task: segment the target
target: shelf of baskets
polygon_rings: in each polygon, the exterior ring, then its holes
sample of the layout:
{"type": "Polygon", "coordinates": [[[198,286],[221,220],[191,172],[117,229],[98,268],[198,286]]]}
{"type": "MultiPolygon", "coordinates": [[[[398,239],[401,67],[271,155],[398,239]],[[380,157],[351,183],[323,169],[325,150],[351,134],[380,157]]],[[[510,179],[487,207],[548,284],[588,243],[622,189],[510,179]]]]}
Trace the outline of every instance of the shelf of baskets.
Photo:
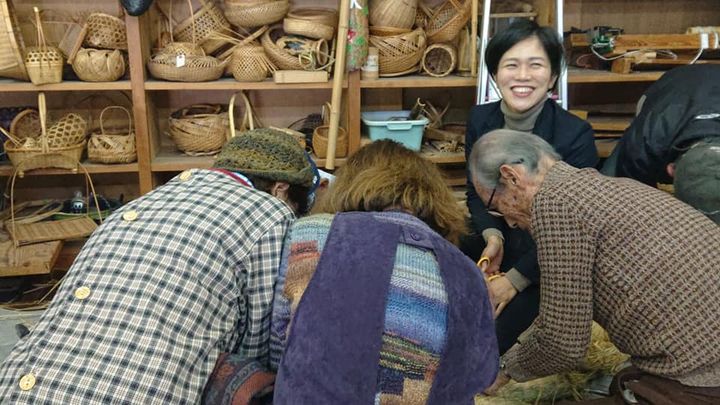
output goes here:
{"type": "Polygon", "coordinates": [[[129,80],[124,80],[112,82],[94,82],[72,81],[64,81],[60,83],[48,84],[37,86],[31,83],[9,79],[0,79],[0,91],[7,92],[25,92],[48,91],[131,91],[131,84],[129,80]]]}
{"type": "Polygon", "coordinates": [[[418,75],[412,75],[393,78],[383,78],[372,80],[361,80],[360,83],[361,88],[435,88],[458,87],[471,87],[475,86],[477,82],[477,78],[473,77],[467,77],[455,75],[451,75],[443,77],[434,77],[418,75]]]}
{"type": "MultiPolygon", "coordinates": [[[[171,82],[160,80],[150,79],[146,81],[144,86],[146,90],[154,91],[171,90],[270,90],[300,90],[323,89],[332,89],[332,82],[310,83],[277,84],[271,78],[260,82],[239,82],[231,78],[222,78],[218,80],[206,82],[171,82]]],[[[347,80],[344,80],[343,89],[348,87],[347,80]]]]}
{"type": "MultiPolygon", "coordinates": [[[[87,169],[90,174],[123,173],[136,173],[138,170],[138,163],[120,164],[111,164],[113,165],[84,162],[82,162],[84,167],[87,169]]],[[[65,169],[36,169],[25,173],[26,176],[47,175],[67,175],[72,173],[65,169]]],[[[3,162],[0,165],[0,176],[11,176],[14,171],[14,167],[8,162],[3,162]]]]}
{"type": "MultiPolygon", "coordinates": [[[[212,166],[215,156],[189,156],[176,151],[163,151],[154,157],[151,163],[151,170],[154,172],[175,172],[193,168],[208,168],[212,166]]],[[[322,167],[325,163],[325,159],[320,159],[313,155],[313,158],[318,166],[322,167]]],[[[341,166],[347,160],[344,158],[337,158],[335,164],[341,166]]]]}

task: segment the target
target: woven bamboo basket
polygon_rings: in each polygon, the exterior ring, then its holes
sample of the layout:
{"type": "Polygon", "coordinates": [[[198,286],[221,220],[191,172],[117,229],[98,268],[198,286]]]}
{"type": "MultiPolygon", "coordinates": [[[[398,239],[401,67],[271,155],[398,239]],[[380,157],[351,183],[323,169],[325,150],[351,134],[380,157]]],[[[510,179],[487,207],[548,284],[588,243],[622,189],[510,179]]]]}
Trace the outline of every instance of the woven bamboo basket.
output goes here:
{"type": "Polygon", "coordinates": [[[387,36],[400,35],[411,32],[413,30],[409,28],[381,27],[383,26],[370,26],[369,29],[370,34],[376,36],[387,36]]]}
{"type": "Polygon", "coordinates": [[[172,113],[169,119],[169,127],[168,134],[180,151],[192,156],[216,154],[220,150],[229,137],[228,126],[228,112],[220,105],[197,104],[187,107],[172,113]]]}
{"type": "Polygon", "coordinates": [[[72,64],[72,68],[79,78],[84,81],[95,82],[109,82],[119,80],[125,73],[126,66],[124,57],[118,49],[111,50],[81,49],[76,55],[72,64]]]}
{"type": "Polygon", "coordinates": [[[303,36],[308,38],[330,40],[334,37],[335,32],[335,28],[332,26],[308,20],[289,18],[283,18],[283,28],[286,33],[303,36]]]}
{"type": "Polygon", "coordinates": [[[272,24],[283,19],[289,8],[289,4],[288,0],[272,0],[270,1],[262,0],[247,2],[225,1],[225,15],[230,22],[234,25],[246,28],[259,27],[259,26],[272,24]]]}
{"type": "Polygon", "coordinates": [[[403,34],[391,36],[370,36],[369,39],[371,46],[378,48],[380,74],[391,74],[409,71],[415,67],[421,60],[426,47],[426,41],[425,32],[421,29],[417,29],[411,32],[403,34]]]}
{"type": "Polygon", "coordinates": [[[426,49],[423,55],[421,64],[423,71],[434,77],[443,77],[449,75],[456,68],[456,50],[451,44],[433,44],[426,49]]]}
{"type": "Polygon", "coordinates": [[[265,80],[270,72],[277,70],[266,55],[263,47],[258,44],[253,43],[247,45],[235,47],[229,66],[229,68],[235,80],[242,82],[255,82],[265,80]]]}
{"type": "Polygon", "coordinates": [[[42,133],[39,114],[37,110],[32,108],[27,108],[16,115],[10,124],[9,131],[16,140],[23,141],[27,138],[38,138],[42,133]]]}
{"type": "Polygon", "coordinates": [[[36,47],[27,47],[25,57],[25,66],[32,83],[36,85],[58,83],[62,82],[62,77],[64,62],[63,54],[59,48],[47,45],[42,24],[40,17],[39,9],[34,7],[37,37],[38,41],[36,47]]]}
{"type": "Polygon", "coordinates": [[[179,55],[192,56],[204,56],[206,55],[202,47],[192,42],[176,42],[174,41],[169,43],[163,48],[158,52],[158,54],[175,56],[179,55]]]}
{"type": "Polygon", "coordinates": [[[263,35],[261,39],[261,43],[267,55],[274,64],[281,70],[304,70],[299,58],[287,52],[276,44],[276,40],[285,35],[281,25],[276,25],[269,28],[263,35]]]}
{"type": "Polygon", "coordinates": [[[66,147],[78,144],[85,141],[87,132],[87,121],[79,115],[74,113],[69,113],[64,116],[47,129],[47,134],[46,136],[48,144],[51,148],[66,147]]]}
{"type": "MultiPolygon", "coordinates": [[[[327,156],[329,128],[329,121],[331,109],[331,104],[327,102],[322,106],[321,115],[322,125],[318,126],[313,130],[312,143],[313,151],[318,158],[324,158],[327,156]]],[[[338,131],[335,150],[335,157],[342,158],[346,156],[348,152],[348,139],[347,134],[344,128],[338,126],[338,131]]]]}
{"type": "MultiPolygon", "coordinates": [[[[206,0],[199,0],[202,7],[198,10],[193,12],[189,18],[178,24],[173,33],[175,38],[181,42],[191,42],[194,38],[207,54],[211,54],[225,45],[225,41],[211,38],[214,33],[221,33],[225,34],[231,32],[231,26],[220,8],[214,2],[206,0]]],[[[192,3],[188,1],[192,10],[192,3]]]]}
{"type": "Polygon", "coordinates": [[[251,130],[262,127],[262,124],[258,118],[246,94],[242,91],[232,95],[229,104],[228,112],[230,136],[233,137],[248,130],[251,130]],[[243,118],[239,126],[235,126],[235,101],[239,93],[244,104],[243,118]]]}
{"type": "Polygon", "coordinates": [[[0,77],[7,77],[19,80],[27,81],[29,78],[24,62],[25,45],[21,34],[17,17],[11,3],[5,0],[0,0],[0,77]]]}
{"type": "Polygon", "coordinates": [[[84,46],[94,48],[128,50],[126,29],[124,21],[117,17],[102,13],[94,13],[89,15],[86,21],[87,31],[84,40],[84,46]]]}
{"type": "Polygon", "coordinates": [[[9,140],[5,142],[4,147],[11,162],[18,171],[22,178],[24,171],[42,168],[52,168],[77,169],[76,162],[80,161],[85,144],[84,138],[81,142],[73,145],[54,147],[49,146],[48,132],[46,128],[46,106],[44,93],[40,92],[38,96],[39,112],[42,131],[42,135],[37,140],[30,138],[26,139],[20,146],[9,140]]]}
{"type": "Polygon", "coordinates": [[[369,0],[369,10],[368,21],[370,26],[378,26],[400,28],[410,29],[414,25],[418,4],[418,0],[369,0]]]}
{"type": "Polygon", "coordinates": [[[304,7],[300,8],[295,8],[287,12],[287,17],[289,18],[309,21],[325,25],[330,26],[335,30],[338,25],[338,14],[337,10],[331,8],[317,7],[304,7]]]}
{"type": "Polygon", "coordinates": [[[169,81],[190,82],[199,82],[216,80],[220,78],[224,71],[226,64],[211,56],[188,56],[184,58],[184,64],[179,65],[177,56],[161,54],[152,57],[147,65],[149,72],[153,77],[169,81]]]}
{"type": "Polygon", "coordinates": [[[132,128],[132,118],[130,112],[125,108],[121,106],[110,106],[103,109],[100,114],[100,132],[91,134],[88,144],[88,161],[108,164],[117,163],[129,163],[133,162],[137,159],[135,139],[135,135],[132,128]],[[127,116],[128,121],[126,126],[115,128],[105,127],[103,119],[106,112],[111,110],[116,110],[123,111],[127,116]]]}
{"type": "Polygon", "coordinates": [[[426,30],[429,44],[453,41],[469,20],[471,12],[471,1],[467,0],[447,0],[433,11],[425,9],[429,16],[426,30]],[[464,1],[462,4],[458,1],[464,1]]]}

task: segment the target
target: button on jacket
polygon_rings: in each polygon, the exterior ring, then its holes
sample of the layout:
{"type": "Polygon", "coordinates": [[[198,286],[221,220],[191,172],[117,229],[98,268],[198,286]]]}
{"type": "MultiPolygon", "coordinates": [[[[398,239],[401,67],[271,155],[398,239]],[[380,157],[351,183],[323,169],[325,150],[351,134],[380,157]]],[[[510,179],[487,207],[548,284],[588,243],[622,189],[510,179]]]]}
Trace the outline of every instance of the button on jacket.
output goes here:
{"type": "Polygon", "coordinates": [[[294,217],[291,209],[279,199],[245,186],[226,174],[207,170],[195,170],[185,175],[128,204],[106,220],[89,239],[65,278],[54,299],[33,331],[18,343],[0,368],[0,404],[192,404],[197,403],[220,352],[234,352],[266,362],[269,349],[269,328],[273,285],[279,265],[284,234],[294,217]]]}

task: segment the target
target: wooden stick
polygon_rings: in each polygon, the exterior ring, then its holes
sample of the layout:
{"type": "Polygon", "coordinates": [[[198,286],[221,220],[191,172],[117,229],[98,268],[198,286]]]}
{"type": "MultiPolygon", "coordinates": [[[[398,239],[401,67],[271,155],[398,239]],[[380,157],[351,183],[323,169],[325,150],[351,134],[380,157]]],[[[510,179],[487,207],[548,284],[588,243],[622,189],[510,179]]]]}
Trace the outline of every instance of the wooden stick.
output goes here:
{"type": "Polygon", "coordinates": [[[476,78],[477,74],[478,55],[477,44],[477,28],[479,7],[478,2],[480,0],[472,0],[471,9],[471,33],[470,44],[472,50],[471,55],[471,76],[476,78]]]}
{"type": "Polygon", "coordinates": [[[342,101],[342,84],[345,73],[347,36],[349,22],[350,0],[341,0],[339,7],[339,19],[335,62],[331,102],[330,120],[328,138],[328,142],[325,167],[331,170],[335,168],[335,152],[337,140],[340,116],[340,109],[342,101]]]}

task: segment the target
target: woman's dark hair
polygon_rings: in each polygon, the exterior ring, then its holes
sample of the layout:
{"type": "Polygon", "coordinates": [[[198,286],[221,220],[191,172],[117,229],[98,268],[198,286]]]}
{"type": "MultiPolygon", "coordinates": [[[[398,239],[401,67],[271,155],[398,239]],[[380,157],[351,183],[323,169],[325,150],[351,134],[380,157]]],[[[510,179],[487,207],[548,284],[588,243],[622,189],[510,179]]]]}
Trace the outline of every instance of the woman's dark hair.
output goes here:
{"type": "MultiPolygon", "coordinates": [[[[485,54],[485,62],[489,71],[493,76],[497,74],[498,69],[501,58],[507,51],[518,43],[533,36],[539,39],[549,59],[551,67],[551,72],[553,76],[559,77],[562,68],[564,56],[564,50],[562,42],[556,31],[549,27],[543,27],[539,25],[534,21],[526,19],[517,19],[504,30],[494,35],[488,44],[485,54]]],[[[557,79],[554,84],[557,86],[557,79]]]]}

